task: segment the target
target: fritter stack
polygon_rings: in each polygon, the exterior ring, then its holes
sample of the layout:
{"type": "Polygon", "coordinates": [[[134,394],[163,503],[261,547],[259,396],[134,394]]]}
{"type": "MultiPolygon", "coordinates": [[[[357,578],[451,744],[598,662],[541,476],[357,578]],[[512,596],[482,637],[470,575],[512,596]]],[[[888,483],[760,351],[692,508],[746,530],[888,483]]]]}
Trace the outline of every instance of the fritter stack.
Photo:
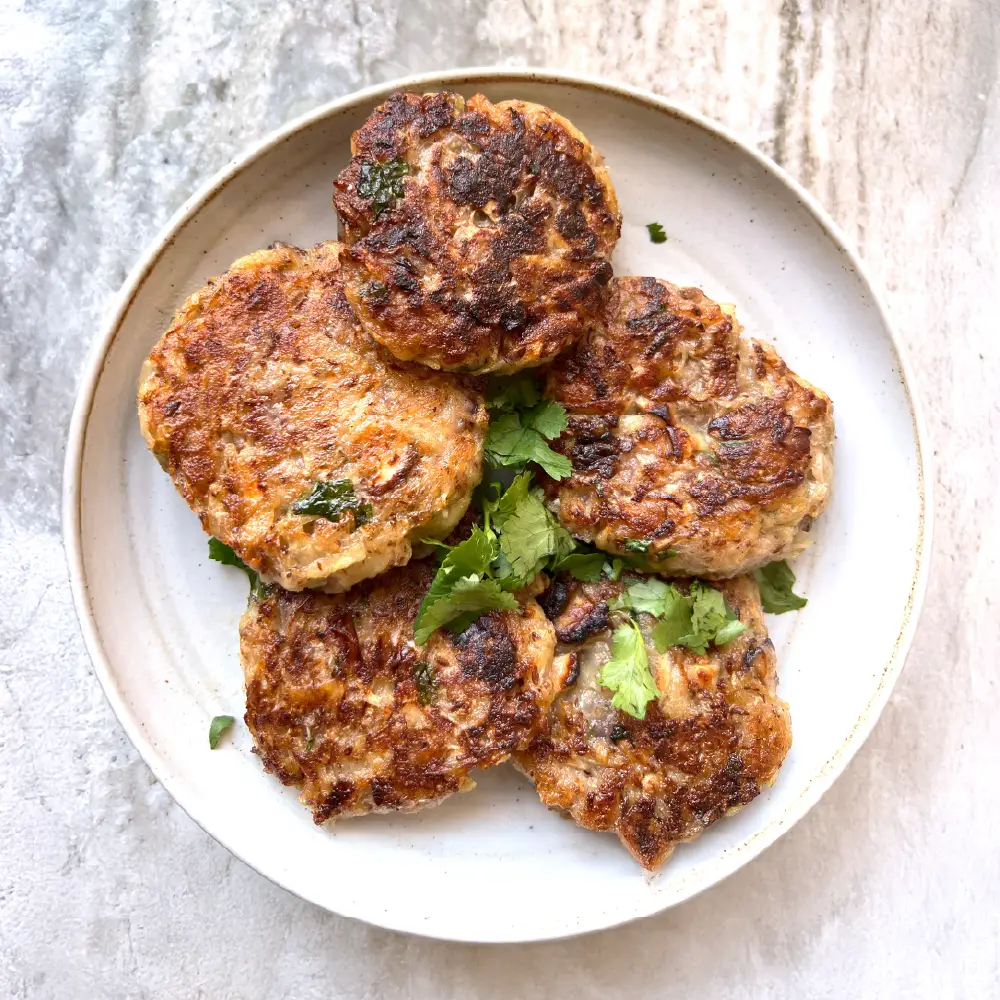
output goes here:
{"type": "Polygon", "coordinates": [[[334,203],[345,239],[304,250],[280,244],[247,256],[188,299],[149,356],[139,380],[139,419],[147,443],[210,535],[213,557],[246,568],[254,586],[239,632],[247,695],[246,723],[266,769],[297,788],[318,822],[363,813],[418,809],[473,787],[473,771],[512,759],[535,783],[542,801],[592,830],[613,830],[643,867],[657,869],[677,844],[750,801],[774,779],[791,743],[788,708],[776,695],[775,657],[762,612],[799,606],[784,559],[797,553],[829,498],[834,423],[829,398],[790,371],[769,345],[743,337],[733,309],[658,278],[612,277],[611,257],[622,221],[604,160],[572,124],[548,108],[523,102],[397,92],[352,136],[352,161],[335,181],[334,203]],[[484,482],[484,464],[509,471],[484,482]]]}

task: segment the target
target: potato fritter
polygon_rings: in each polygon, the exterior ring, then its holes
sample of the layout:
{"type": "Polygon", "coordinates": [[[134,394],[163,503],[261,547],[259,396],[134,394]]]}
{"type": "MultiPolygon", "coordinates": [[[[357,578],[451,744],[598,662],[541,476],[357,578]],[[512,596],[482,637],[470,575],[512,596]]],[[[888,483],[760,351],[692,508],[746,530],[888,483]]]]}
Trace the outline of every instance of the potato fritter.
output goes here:
{"type": "Polygon", "coordinates": [[[769,345],[742,337],[735,317],[694,288],[681,288],[654,278],[625,277],[614,281],[603,322],[552,366],[545,391],[568,409],[569,427],[554,447],[572,459],[573,475],[547,487],[547,494],[562,523],[575,535],[613,553],[643,552],[654,567],[668,573],[728,578],[798,552],[805,544],[805,531],[825,507],[830,493],[834,434],[832,406],[828,396],[791,372],[769,345]]]}
{"type": "Polygon", "coordinates": [[[312,810],[315,821],[366,813],[418,809],[475,786],[469,771],[502,763],[536,733],[557,690],[552,666],[555,638],[552,626],[533,599],[524,595],[522,612],[489,612],[458,636],[439,629],[423,648],[413,645],[413,623],[421,600],[436,572],[432,561],[419,560],[356,587],[345,595],[293,594],[274,587],[263,599],[252,599],[240,629],[247,698],[246,722],[265,767],[285,784],[301,787],[303,803],[312,810]]]}
{"type": "Polygon", "coordinates": [[[353,159],[335,182],[334,203],[360,272],[346,287],[366,332],[400,358],[444,369],[483,372],[511,372],[546,362],[581,335],[600,309],[612,271],[609,259],[620,232],[621,220],[615,193],[601,156],[572,124],[546,107],[514,100],[493,104],[480,94],[468,100],[449,92],[424,95],[396,92],[352,136],[353,159]]]}
{"type": "Polygon", "coordinates": [[[412,545],[422,537],[444,537],[463,514],[482,473],[482,448],[487,421],[482,395],[468,380],[399,362],[361,332],[345,295],[346,253],[341,244],[327,243],[307,252],[282,244],[243,258],[188,299],[149,356],[141,375],[139,410],[144,437],[208,532],[232,547],[264,579],[294,591],[314,587],[336,593],[409,559],[412,545]]]}
{"type": "MultiPolygon", "coordinates": [[[[618,612],[609,611],[608,602],[625,590],[626,583],[581,584],[563,576],[539,600],[554,622],[558,641],[555,663],[564,687],[549,712],[548,725],[514,761],[534,781],[541,800],[550,807],[568,812],[577,823],[590,830],[613,831],[641,865],[653,871],[661,866],[678,843],[694,839],[717,819],[737,811],[773,781],[792,741],[787,705],[776,696],[775,654],[765,628],[757,586],[752,576],[743,576],[717,585],[748,630],[724,647],[710,646],[705,656],[677,646],[660,655],[649,637],[654,619],[638,615],[659,697],[648,704],[644,720],[636,719],[612,707],[612,692],[598,685],[597,674],[611,656],[611,637],[618,612]]],[[[674,581],[683,590],[687,582],[674,581]]]]}

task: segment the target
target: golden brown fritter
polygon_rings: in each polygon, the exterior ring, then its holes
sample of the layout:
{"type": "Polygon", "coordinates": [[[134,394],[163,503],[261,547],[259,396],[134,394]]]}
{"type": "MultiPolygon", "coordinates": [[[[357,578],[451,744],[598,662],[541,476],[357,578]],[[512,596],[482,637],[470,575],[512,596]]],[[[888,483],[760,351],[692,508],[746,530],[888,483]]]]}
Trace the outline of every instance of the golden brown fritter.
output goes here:
{"type": "Polygon", "coordinates": [[[146,440],[208,532],[229,545],[267,581],[279,582],[288,589],[319,588],[336,593],[409,559],[416,539],[445,536],[463,514],[482,472],[482,446],[487,421],[481,393],[467,380],[399,362],[361,332],[343,292],[347,254],[339,243],[327,243],[307,252],[283,244],[246,256],[184,303],[143,368],[139,393],[140,420],[146,440]],[[329,520],[304,501],[316,490],[333,498],[329,520]]]}
{"type": "Polygon", "coordinates": [[[535,601],[524,594],[522,612],[489,612],[457,637],[439,629],[423,648],[413,646],[413,624],[419,604],[436,572],[432,561],[423,560],[393,570],[342,595],[293,594],[274,587],[264,599],[252,599],[240,629],[247,698],[246,722],[265,767],[285,784],[302,787],[302,802],[313,811],[315,821],[374,812],[418,809],[475,786],[469,771],[499,764],[536,734],[556,691],[552,662],[555,639],[553,629],[535,601]]]}
{"type": "Polygon", "coordinates": [[[601,156],[571,123],[544,106],[517,101],[493,104],[480,94],[467,101],[451,92],[424,95],[396,92],[374,112],[352,138],[353,160],[335,182],[334,204],[361,272],[346,288],[365,330],[397,356],[437,368],[482,372],[511,372],[546,362],[581,335],[598,312],[612,274],[609,258],[620,233],[621,221],[615,194],[601,156]]]}
{"type": "MultiPolygon", "coordinates": [[[[705,656],[677,646],[660,655],[649,637],[654,618],[637,616],[660,697],[649,704],[641,721],[612,707],[612,693],[598,684],[596,675],[611,656],[611,635],[620,613],[608,610],[607,602],[622,592],[626,583],[581,584],[561,576],[540,599],[554,623],[559,641],[554,662],[565,686],[550,710],[548,725],[514,761],[535,783],[542,802],[567,813],[585,829],[616,832],[622,843],[646,869],[658,869],[678,843],[694,839],[712,823],[748,803],[775,778],[792,740],[787,706],[776,695],[775,655],[763,621],[759,594],[753,576],[743,576],[717,585],[748,630],[724,647],[710,646],[705,656]]],[[[689,582],[674,581],[683,591],[689,582]]]]}
{"type": "Polygon", "coordinates": [[[563,524],[578,536],[612,553],[647,549],[647,559],[664,572],[712,577],[731,577],[798,552],[805,544],[804,533],[824,508],[831,489],[834,430],[830,398],[790,371],[769,345],[740,337],[737,320],[696,288],[681,288],[653,278],[630,277],[615,279],[603,323],[552,365],[545,392],[568,408],[569,426],[554,447],[571,458],[574,473],[546,491],[563,524]]]}

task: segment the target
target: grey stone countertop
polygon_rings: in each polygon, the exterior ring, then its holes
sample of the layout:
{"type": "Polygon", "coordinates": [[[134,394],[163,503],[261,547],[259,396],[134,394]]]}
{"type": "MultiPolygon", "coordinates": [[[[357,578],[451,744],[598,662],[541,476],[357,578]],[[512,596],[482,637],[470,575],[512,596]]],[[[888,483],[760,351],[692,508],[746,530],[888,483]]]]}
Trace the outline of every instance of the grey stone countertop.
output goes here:
{"type": "MultiPolygon", "coordinates": [[[[1000,904],[999,519],[990,513],[1000,482],[1000,338],[989,315],[1000,290],[1000,7],[983,0],[391,0],[376,3],[279,0],[258,6],[226,0],[8,0],[0,6],[0,724],[0,996],[35,998],[516,997],[982,997],[999,995],[1000,904]],[[936,467],[936,527],[929,594],[909,662],[873,735],[835,786],[801,823],[763,856],[706,894],[657,917],[581,939],[515,948],[455,946],[391,933],[321,912],[257,876],[195,826],[159,786],[121,732],[93,674],[72,609],[60,536],[59,499],[66,429],[83,361],[112,297],[148,242],[198,184],[244,147],[291,117],[355,88],[410,72],[478,64],[535,65],[592,72],[647,87],[721,120],[783,164],[823,202],[856,243],[887,298],[911,359],[927,415],[936,467]]],[[[873,552],[868,573],[857,581],[857,615],[878,614],[879,552],[873,552]]]]}

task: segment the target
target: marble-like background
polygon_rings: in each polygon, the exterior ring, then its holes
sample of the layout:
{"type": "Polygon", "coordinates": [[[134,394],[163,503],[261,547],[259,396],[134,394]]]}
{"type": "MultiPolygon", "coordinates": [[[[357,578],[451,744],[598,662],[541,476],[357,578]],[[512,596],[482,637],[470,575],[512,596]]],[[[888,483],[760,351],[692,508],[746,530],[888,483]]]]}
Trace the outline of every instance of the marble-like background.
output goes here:
{"type": "MultiPolygon", "coordinates": [[[[998,518],[990,514],[1000,478],[1000,339],[990,317],[1000,289],[1000,91],[1000,6],[987,0],[607,0],[277,0],[257,6],[232,0],[0,0],[0,907],[0,995],[31,998],[518,997],[980,997],[1000,995],[1000,789],[998,518]],[[124,738],[94,678],[73,615],[60,539],[58,501],[67,422],[83,360],[107,304],[146,244],[196,185],[244,147],[295,114],[361,86],[416,70],[491,63],[572,68],[640,84],[718,118],[782,163],[820,198],[855,241],[884,290],[911,357],[926,409],[937,467],[937,527],[928,600],[908,665],[872,738],[817,808],[764,856],[715,889],[660,917],[579,940],[518,948],[454,946],[393,934],[322,913],[256,876],[205,835],[173,804],[124,738]]],[[[879,553],[873,551],[868,575],[857,581],[857,615],[878,614],[879,553]]]]}

